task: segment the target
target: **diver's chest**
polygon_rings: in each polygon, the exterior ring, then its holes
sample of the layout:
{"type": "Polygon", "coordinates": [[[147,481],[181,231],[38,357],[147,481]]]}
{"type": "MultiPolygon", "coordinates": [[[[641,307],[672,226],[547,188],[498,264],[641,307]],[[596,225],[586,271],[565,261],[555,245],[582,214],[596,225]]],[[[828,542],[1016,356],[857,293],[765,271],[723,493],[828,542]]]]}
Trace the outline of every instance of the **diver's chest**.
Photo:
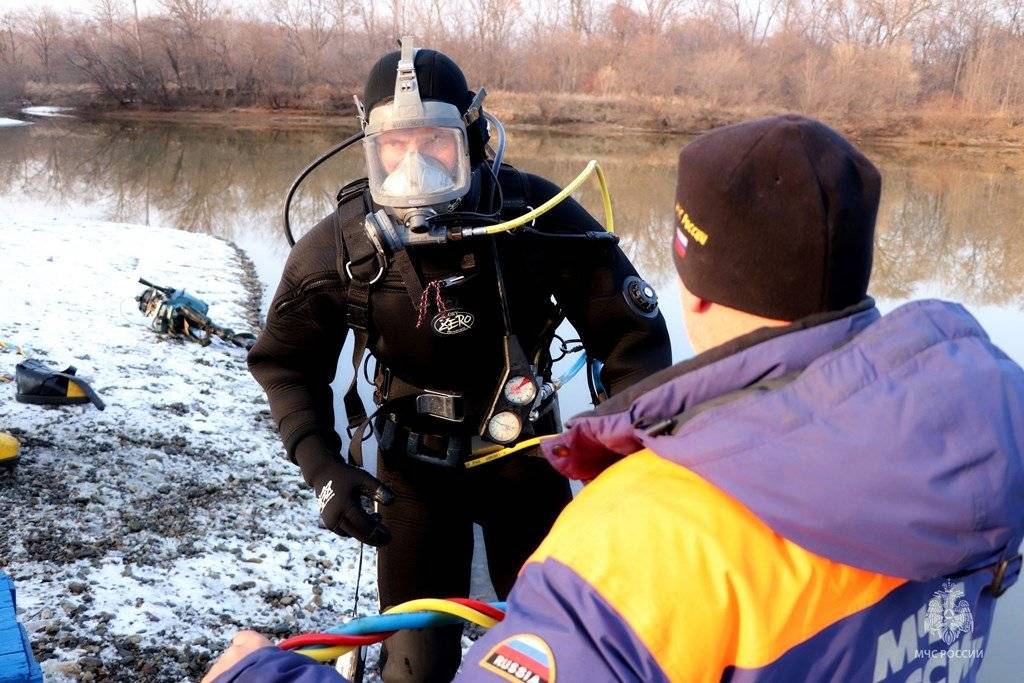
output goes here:
{"type": "MultiPolygon", "coordinates": [[[[488,244],[465,245],[456,252],[450,245],[439,248],[410,250],[408,265],[392,263],[371,293],[372,316],[382,334],[428,335],[436,339],[459,340],[476,336],[480,331],[492,335],[502,329],[502,305],[494,256],[488,244]],[[406,279],[411,277],[416,279],[411,287],[406,279]]],[[[519,250],[505,248],[499,255],[506,300],[512,315],[524,316],[527,311],[543,306],[550,296],[542,272],[534,268],[519,250]]]]}

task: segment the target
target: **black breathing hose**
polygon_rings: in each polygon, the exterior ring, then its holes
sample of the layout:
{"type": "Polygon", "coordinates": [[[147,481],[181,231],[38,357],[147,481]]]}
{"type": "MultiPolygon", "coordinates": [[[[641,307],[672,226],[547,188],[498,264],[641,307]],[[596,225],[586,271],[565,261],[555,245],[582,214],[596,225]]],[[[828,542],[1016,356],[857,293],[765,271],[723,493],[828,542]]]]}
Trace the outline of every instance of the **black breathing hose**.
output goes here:
{"type": "Polygon", "coordinates": [[[306,177],[322,163],[363,138],[365,133],[360,131],[343,141],[316,159],[303,169],[293,182],[287,194],[283,212],[285,237],[290,247],[294,246],[296,241],[292,233],[289,217],[290,204],[296,191],[306,177]]]}

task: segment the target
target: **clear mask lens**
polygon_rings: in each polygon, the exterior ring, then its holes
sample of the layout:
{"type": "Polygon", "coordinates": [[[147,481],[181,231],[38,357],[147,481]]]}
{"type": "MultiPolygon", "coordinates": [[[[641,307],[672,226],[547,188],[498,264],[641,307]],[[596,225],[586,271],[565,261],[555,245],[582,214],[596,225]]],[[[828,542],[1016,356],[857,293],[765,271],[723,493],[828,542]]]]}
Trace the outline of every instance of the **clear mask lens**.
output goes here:
{"type": "Polygon", "coordinates": [[[425,206],[452,200],[465,194],[469,186],[469,163],[464,137],[461,130],[454,128],[424,126],[411,128],[389,130],[367,136],[364,142],[366,153],[371,194],[378,203],[385,206],[400,207],[425,206]]]}

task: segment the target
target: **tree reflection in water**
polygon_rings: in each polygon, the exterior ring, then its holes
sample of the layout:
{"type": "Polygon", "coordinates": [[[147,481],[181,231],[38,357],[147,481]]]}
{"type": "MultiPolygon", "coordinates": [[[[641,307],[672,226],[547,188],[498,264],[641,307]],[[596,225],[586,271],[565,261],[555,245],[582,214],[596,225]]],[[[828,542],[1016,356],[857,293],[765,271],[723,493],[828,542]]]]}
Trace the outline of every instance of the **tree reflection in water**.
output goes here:
{"type": "MultiPolygon", "coordinates": [[[[170,226],[208,233],[249,244],[258,242],[282,256],[286,250],[280,230],[283,197],[296,173],[318,154],[353,131],[337,129],[234,129],[217,125],[91,122],[55,119],[29,127],[0,131],[0,181],[7,204],[27,199],[65,213],[83,213],[117,221],[170,226]]],[[[1024,223],[1024,162],[1007,153],[866,147],[868,155],[880,166],[884,179],[872,292],[881,298],[904,299],[923,291],[978,304],[1024,306],[1024,237],[1017,228],[1024,223]]],[[[674,278],[670,251],[676,156],[686,138],[611,132],[576,134],[519,130],[510,133],[508,161],[561,183],[569,182],[590,158],[599,158],[611,184],[617,225],[626,251],[657,286],[664,287],[674,278]]],[[[301,231],[330,211],[338,187],[362,174],[362,154],[358,146],[330,160],[307,181],[292,207],[293,224],[301,231]]],[[[595,185],[587,184],[575,196],[600,217],[600,198],[595,185]]]]}

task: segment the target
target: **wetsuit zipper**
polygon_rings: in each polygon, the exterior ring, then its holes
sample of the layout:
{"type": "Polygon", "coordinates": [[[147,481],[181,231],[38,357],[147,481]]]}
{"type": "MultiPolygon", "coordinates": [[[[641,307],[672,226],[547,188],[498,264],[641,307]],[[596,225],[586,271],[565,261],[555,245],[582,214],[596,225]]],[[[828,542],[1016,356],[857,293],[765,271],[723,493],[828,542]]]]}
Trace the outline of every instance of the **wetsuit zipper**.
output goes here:
{"type": "Polygon", "coordinates": [[[283,313],[289,307],[299,302],[305,297],[318,291],[329,289],[333,287],[341,285],[341,278],[336,276],[322,278],[306,283],[302,283],[299,287],[292,295],[276,304],[275,311],[279,314],[283,313]]]}

